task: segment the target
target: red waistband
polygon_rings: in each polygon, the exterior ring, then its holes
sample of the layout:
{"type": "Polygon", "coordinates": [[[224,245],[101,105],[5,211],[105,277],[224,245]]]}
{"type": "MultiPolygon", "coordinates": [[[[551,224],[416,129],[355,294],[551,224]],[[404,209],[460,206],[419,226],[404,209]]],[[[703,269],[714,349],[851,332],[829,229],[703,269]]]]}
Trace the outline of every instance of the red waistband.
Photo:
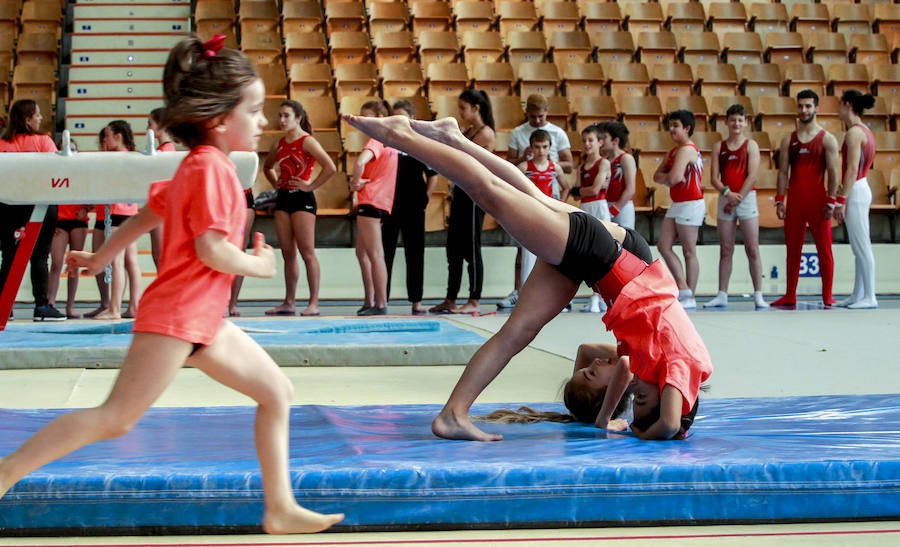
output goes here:
{"type": "Polygon", "coordinates": [[[610,271],[605,276],[595,283],[594,288],[601,296],[606,303],[611,306],[614,300],[628,283],[642,273],[649,266],[645,262],[625,249],[623,249],[610,271]]]}

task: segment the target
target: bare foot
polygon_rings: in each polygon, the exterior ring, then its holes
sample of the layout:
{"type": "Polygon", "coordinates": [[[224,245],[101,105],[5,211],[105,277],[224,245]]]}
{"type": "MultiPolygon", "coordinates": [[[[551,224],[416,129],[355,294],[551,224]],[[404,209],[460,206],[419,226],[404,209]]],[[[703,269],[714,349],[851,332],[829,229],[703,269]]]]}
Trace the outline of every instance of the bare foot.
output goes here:
{"type": "Polygon", "coordinates": [[[272,511],[266,511],[263,522],[263,529],[266,533],[278,535],[286,534],[313,533],[325,530],[344,519],[344,514],[321,514],[296,505],[283,513],[276,513],[272,511]]]}
{"type": "Polygon", "coordinates": [[[459,140],[465,138],[460,131],[457,119],[450,117],[433,121],[415,120],[410,120],[411,127],[416,133],[442,143],[447,144],[451,144],[459,140]]]}
{"type": "Polygon", "coordinates": [[[70,309],[67,309],[66,314],[67,319],[79,319],[83,316],[82,315],[77,313],[70,309]]]}
{"type": "Polygon", "coordinates": [[[119,320],[122,318],[120,314],[109,311],[104,311],[90,318],[92,319],[97,320],[119,320]]]}
{"type": "Polygon", "coordinates": [[[318,306],[308,306],[302,311],[300,315],[304,317],[319,316],[320,312],[318,306]]]}
{"type": "Polygon", "coordinates": [[[498,441],[503,439],[502,435],[492,434],[485,433],[476,427],[467,416],[460,418],[453,415],[448,410],[443,410],[434,420],[432,424],[432,431],[436,436],[447,439],[456,440],[489,441],[498,441]]]}
{"type": "Polygon", "coordinates": [[[227,312],[229,317],[239,317],[242,315],[241,314],[237,307],[229,307],[228,312],[227,312]]]}
{"type": "Polygon", "coordinates": [[[454,313],[461,314],[469,314],[480,313],[481,309],[479,303],[471,301],[468,301],[462,306],[454,311],[454,313]]]}
{"type": "Polygon", "coordinates": [[[294,316],[296,312],[295,307],[289,304],[282,304],[274,308],[265,311],[264,314],[268,316],[294,316]]]}
{"type": "Polygon", "coordinates": [[[108,307],[106,306],[102,306],[101,304],[101,306],[92,311],[85,314],[84,315],[85,318],[93,318],[102,313],[107,311],[108,307]]]}
{"type": "Polygon", "coordinates": [[[120,316],[124,319],[126,318],[128,319],[132,319],[136,317],[136,315],[134,311],[133,311],[129,308],[120,316]]]}
{"type": "Polygon", "coordinates": [[[433,313],[437,313],[441,314],[448,313],[453,313],[457,308],[455,301],[445,300],[438,304],[428,309],[428,312],[433,313]]]}
{"type": "Polygon", "coordinates": [[[402,143],[415,137],[408,117],[400,115],[381,118],[365,117],[346,114],[341,117],[350,125],[358,129],[367,135],[393,148],[403,149],[402,143]]]}

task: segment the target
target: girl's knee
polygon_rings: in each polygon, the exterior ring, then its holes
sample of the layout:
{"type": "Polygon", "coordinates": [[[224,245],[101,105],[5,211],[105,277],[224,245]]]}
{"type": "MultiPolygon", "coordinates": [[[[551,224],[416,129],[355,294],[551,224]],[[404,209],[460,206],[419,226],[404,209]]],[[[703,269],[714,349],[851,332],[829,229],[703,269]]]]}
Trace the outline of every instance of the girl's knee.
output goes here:
{"type": "Polygon", "coordinates": [[[128,412],[106,406],[102,406],[95,410],[99,413],[96,422],[96,432],[100,439],[113,439],[124,435],[130,432],[138,422],[142,414],[135,416],[128,412]]]}

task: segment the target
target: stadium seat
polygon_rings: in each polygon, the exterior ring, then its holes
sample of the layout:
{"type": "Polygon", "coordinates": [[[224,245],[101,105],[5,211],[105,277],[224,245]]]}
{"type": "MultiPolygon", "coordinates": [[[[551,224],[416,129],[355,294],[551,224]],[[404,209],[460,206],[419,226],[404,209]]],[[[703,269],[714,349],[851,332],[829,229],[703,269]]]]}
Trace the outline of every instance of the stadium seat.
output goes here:
{"type": "MultiPolygon", "coordinates": [[[[289,83],[290,98],[301,101],[307,97],[320,97],[331,96],[334,82],[331,66],[325,62],[316,64],[290,64],[289,83]]],[[[349,67],[358,65],[345,65],[349,67]]]]}
{"type": "Polygon", "coordinates": [[[760,168],[768,169],[777,167],[774,160],[774,150],[773,146],[776,147],[781,143],[772,143],[768,133],[760,131],[751,131],[749,136],[756,141],[760,152],[760,168]]]}
{"type": "MultiPolygon", "coordinates": [[[[380,100],[379,97],[372,97],[349,95],[339,101],[337,112],[339,116],[346,114],[352,114],[357,115],[360,113],[362,106],[370,101],[376,100],[380,100]]],[[[350,151],[347,145],[350,133],[361,133],[341,119],[337,125],[339,128],[340,134],[345,145],[345,152],[350,151]]]]}
{"type": "Polygon", "coordinates": [[[874,163],[874,167],[884,172],[888,172],[900,166],[900,132],[886,131],[873,132],[876,145],[876,153],[874,163]]]}
{"type": "Polygon", "coordinates": [[[263,65],[273,63],[283,63],[282,57],[283,53],[283,45],[281,36],[277,30],[249,30],[242,32],[242,35],[240,43],[241,49],[246,56],[256,65],[263,65]]]}
{"type": "Polygon", "coordinates": [[[757,117],[759,128],[768,133],[771,139],[776,142],[781,142],[782,137],[796,129],[797,112],[798,112],[796,99],[792,97],[768,96],[760,96],[758,100],[757,117]]]}
{"type": "Polygon", "coordinates": [[[324,97],[307,97],[303,99],[303,104],[307,112],[310,123],[314,131],[318,132],[322,131],[337,132],[338,113],[335,104],[334,98],[330,96],[324,97]]]}
{"type": "MultiPolygon", "coordinates": [[[[852,35],[858,33],[868,33],[872,32],[873,20],[873,14],[872,7],[869,2],[863,2],[858,4],[848,3],[837,3],[832,6],[832,27],[834,31],[842,33],[846,35],[852,35]]],[[[875,4],[876,8],[880,4],[875,4]]]]}
{"type": "Polygon", "coordinates": [[[524,111],[521,99],[517,96],[498,97],[491,97],[491,101],[495,120],[495,130],[500,131],[510,131],[524,122],[524,111]]]}
{"type": "Polygon", "coordinates": [[[381,68],[382,94],[386,97],[410,97],[424,95],[424,89],[425,83],[421,65],[413,62],[401,63],[389,63],[384,64],[381,68]]]}
{"type": "Polygon", "coordinates": [[[428,97],[432,99],[440,95],[450,95],[454,97],[458,97],[460,93],[469,88],[471,84],[467,69],[464,63],[460,62],[450,63],[433,63],[427,66],[426,71],[426,88],[428,97]]]}
{"type": "Polygon", "coordinates": [[[759,224],[760,228],[783,228],[783,220],[778,218],[775,205],[775,198],[777,191],[778,169],[774,168],[769,169],[765,168],[761,165],[757,175],[757,182],[755,186],[757,195],[757,202],[759,213],[759,224]]]}
{"type": "Polygon", "coordinates": [[[59,51],[58,41],[55,35],[38,33],[20,33],[16,45],[16,65],[35,65],[37,64],[51,66],[54,70],[58,67],[59,51]]]}
{"type": "Polygon", "coordinates": [[[877,64],[872,67],[871,78],[871,82],[873,93],[884,98],[900,96],[900,65],[888,64],[877,64]]]}
{"type": "Polygon", "coordinates": [[[873,108],[865,111],[862,121],[871,131],[887,131],[891,130],[890,120],[891,120],[890,98],[886,98],[881,96],[876,96],[873,108]]]}
{"type": "Polygon", "coordinates": [[[548,97],[560,94],[560,75],[556,64],[543,62],[534,63],[528,62],[519,63],[517,74],[519,85],[519,92],[520,96],[528,96],[535,93],[548,97]]]}
{"type": "Polygon", "coordinates": [[[671,64],[677,62],[678,48],[674,33],[667,31],[656,31],[654,32],[642,32],[638,34],[637,47],[637,57],[643,64],[647,66],[648,71],[652,71],[655,64],[671,64]]]}
{"type": "Polygon", "coordinates": [[[593,45],[596,49],[596,59],[598,63],[606,64],[621,63],[631,63],[635,56],[635,48],[633,36],[627,31],[624,30],[620,31],[610,31],[596,32],[591,34],[591,40],[593,45]]]}
{"type": "Polygon", "coordinates": [[[641,63],[615,63],[603,68],[609,80],[608,86],[610,96],[616,97],[627,94],[634,95],[650,95],[650,81],[647,67],[641,63]]]}
{"type": "Polygon", "coordinates": [[[856,89],[862,92],[868,92],[870,85],[870,75],[867,66],[862,64],[836,63],[828,67],[827,76],[829,93],[838,96],[842,95],[847,89],[856,89]]]}
{"type": "Polygon", "coordinates": [[[334,76],[336,97],[339,102],[348,96],[352,95],[370,97],[375,97],[379,95],[379,90],[378,85],[379,79],[377,67],[372,63],[352,64],[346,63],[334,66],[334,76]]]}
{"type": "Polygon", "coordinates": [[[335,31],[330,34],[329,39],[330,63],[335,67],[341,64],[357,64],[370,62],[371,52],[371,46],[368,34],[362,31],[335,31]]]}
{"type": "Polygon", "coordinates": [[[821,64],[827,73],[832,64],[848,63],[848,52],[846,40],[843,34],[831,32],[816,32],[807,37],[806,61],[821,64]]]}
{"type": "Polygon", "coordinates": [[[440,95],[431,98],[431,107],[436,119],[450,117],[456,118],[459,123],[458,114],[458,96],[448,95],[440,95]]]}
{"type": "Polygon", "coordinates": [[[651,91],[653,95],[657,96],[662,104],[665,104],[669,97],[678,96],[691,96],[694,82],[693,72],[690,65],[679,63],[674,64],[655,64],[651,70],[651,91]]]}
{"type": "Polygon", "coordinates": [[[280,35],[279,21],[281,17],[275,0],[242,0],[239,5],[238,18],[240,26],[241,36],[241,43],[245,40],[247,33],[276,33],[280,35]]]}
{"type": "Polygon", "coordinates": [[[849,45],[850,49],[849,53],[850,61],[859,64],[864,64],[873,67],[882,64],[891,64],[890,45],[887,36],[883,34],[861,33],[850,34],[849,45]]]}
{"type": "Polygon", "coordinates": [[[606,79],[604,75],[602,64],[594,63],[564,63],[561,68],[562,82],[566,97],[593,96],[599,96],[605,94],[606,90],[606,79]]]}
{"type": "Polygon", "coordinates": [[[676,32],[675,36],[678,49],[678,56],[682,62],[690,65],[695,69],[697,64],[709,64],[718,63],[720,56],[720,47],[718,35],[714,32],[710,32],[690,31],[692,32],[676,32]]]}
{"type": "Polygon", "coordinates": [[[799,2],[791,5],[789,12],[790,19],[789,28],[792,31],[803,33],[807,36],[813,33],[829,32],[831,28],[831,18],[827,4],[799,2]]]}
{"type": "Polygon", "coordinates": [[[666,18],[664,23],[664,27],[673,32],[704,32],[706,29],[706,24],[707,18],[703,4],[696,2],[678,2],[676,3],[670,3],[665,9],[666,18]]]}
{"type": "Polygon", "coordinates": [[[708,11],[708,24],[711,31],[717,34],[721,43],[726,33],[743,32],[746,30],[747,20],[747,11],[744,3],[738,2],[733,2],[717,1],[709,4],[708,11]]]}
{"type": "Polygon", "coordinates": [[[484,32],[491,31],[495,19],[493,5],[490,1],[466,1],[457,3],[454,7],[454,19],[457,33],[461,36],[465,36],[466,32],[484,32]]]}
{"type": "Polygon", "coordinates": [[[267,95],[287,96],[287,80],[285,66],[280,61],[263,64],[256,64],[255,67],[257,73],[260,77],[264,84],[267,95]]]}
{"type": "Polygon", "coordinates": [[[789,64],[802,63],[805,61],[805,53],[806,49],[803,37],[800,32],[776,32],[768,32],[765,37],[765,44],[766,48],[764,58],[766,62],[772,63],[784,66],[789,64]]]}
{"type": "Polygon", "coordinates": [[[366,16],[364,4],[360,1],[329,1],[324,5],[325,11],[325,20],[326,30],[329,37],[335,32],[360,32],[366,30],[366,16]]]}
{"type": "Polygon", "coordinates": [[[235,27],[236,16],[235,3],[231,0],[198,0],[194,14],[195,25],[197,34],[203,39],[210,39],[216,34],[222,34],[230,37],[230,41],[225,43],[227,47],[237,47],[235,27]]]}
{"type": "Polygon", "coordinates": [[[733,96],[738,94],[738,88],[739,82],[736,69],[734,65],[728,63],[720,64],[710,64],[704,63],[695,66],[695,92],[706,97],[725,96],[733,96]]]}
{"type": "Polygon", "coordinates": [[[619,115],[615,100],[609,96],[580,96],[576,97],[568,97],[569,107],[571,113],[574,119],[574,129],[578,131],[583,131],[589,125],[606,121],[616,121],[619,115]]]}
{"type": "Polygon", "coordinates": [[[318,2],[314,0],[293,0],[288,2],[284,2],[282,6],[282,25],[284,34],[287,35],[292,32],[323,32],[324,16],[321,8],[318,2]]]}
{"type": "MultiPolygon", "coordinates": [[[[296,64],[315,64],[327,62],[328,58],[328,48],[326,43],[324,34],[317,32],[302,32],[296,30],[285,34],[285,59],[287,67],[296,64]]],[[[334,35],[331,40],[335,40],[334,35]]]]}
{"type": "Polygon", "coordinates": [[[450,63],[454,63],[461,58],[461,48],[456,33],[451,31],[437,31],[427,30],[421,32],[418,37],[419,51],[419,55],[422,64],[426,69],[432,64],[437,62],[443,64],[450,63]]]}
{"type": "Polygon", "coordinates": [[[784,66],[784,87],[785,95],[789,97],[794,97],[797,93],[803,89],[812,89],[821,97],[826,95],[826,77],[824,69],[819,63],[806,63],[804,64],[789,64],[784,66]]]}
{"type": "Polygon", "coordinates": [[[790,19],[785,4],[765,2],[754,2],[750,4],[748,16],[748,29],[758,33],[764,39],[765,35],[771,32],[788,32],[790,19]]]}
{"type": "Polygon", "coordinates": [[[755,32],[750,31],[748,32],[725,33],[725,36],[721,44],[722,48],[722,60],[735,66],[736,70],[740,73],[742,66],[749,64],[759,64],[763,62],[763,54],[764,52],[762,40],[759,34],[755,32]]]}
{"type": "Polygon", "coordinates": [[[514,69],[511,64],[503,62],[497,63],[476,63],[470,72],[473,82],[473,88],[485,91],[490,97],[499,96],[507,97],[515,94],[516,85],[518,80],[514,69]]]}
{"type": "Polygon", "coordinates": [[[598,2],[595,0],[581,0],[577,3],[584,18],[583,24],[584,30],[592,36],[596,33],[604,33],[622,30],[622,15],[619,3],[611,2],[598,2]]]}
{"type": "Polygon", "coordinates": [[[506,48],[499,33],[491,31],[466,31],[462,36],[462,48],[465,63],[471,72],[478,63],[506,62],[506,48]]]}
{"type": "Polygon", "coordinates": [[[888,181],[885,180],[884,171],[877,169],[870,169],[867,176],[867,181],[872,194],[872,198],[869,211],[870,215],[883,215],[887,217],[889,224],[891,244],[896,242],[895,218],[897,213],[896,195],[898,188],[889,186],[888,181]]]}
{"type": "Polygon", "coordinates": [[[381,32],[392,32],[409,30],[409,12],[405,2],[390,2],[379,1],[367,3],[369,31],[373,36],[381,32]]]}
{"type": "Polygon", "coordinates": [[[497,17],[499,31],[504,38],[508,38],[510,32],[516,31],[523,32],[534,31],[538,29],[539,19],[534,3],[529,1],[507,0],[501,0],[495,3],[495,9],[497,17]]]}
{"type": "Polygon", "coordinates": [[[507,35],[507,55],[510,63],[516,70],[520,63],[527,62],[543,62],[547,60],[547,45],[543,34],[539,31],[521,31],[511,30],[507,35]]]}
{"type": "Polygon", "coordinates": [[[626,124],[631,133],[651,131],[662,131],[661,120],[663,115],[662,104],[657,96],[639,96],[621,95],[616,100],[617,109],[622,122],[626,124]]]}
{"type": "Polygon", "coordinates": [[[743,95],[750,97],[754,101],[760,97],[764,96],[775,97],[781,95],[782,84],[783,80],[780,67],[776,64],[749,64],[745,65],[741,68],[740,79],[740,87],[743,95]]]}
{"type": "Polygon", "coordinates": [[[409,7],[412,18],[411,24],[414,36],[418,39],[423,31],[434,31],[438,32],[453,31],[452,23],[453,19],[451,7],[449,3],[443,1],[423,0],[409,0],[409,7]]]}
{"type": "Polygon", "coordinates": [[[324,184],[314,191],[316,198],[317,206],[317,216],[330,217],[337,217],[349,215],[351,204],[351,195],[349,187],[347,172],[339,171],[324,184]]]}
{"type": "Polygon", "coordinates": [[[400,31],[391,31],[379,32],[373,36],[374,58],[376,65],[380,67],[387,63],[401,63],[416,62],[417,58],[417,46],[415,43],[411,32],[407,30],[400,31]]]}
{"type": "Polygon", "coordinates": [[[547,0],[540,9],[542,19],[542,29],[549,41],[554,32],[575,32],[582,30],[581,23],[583,19],[579,10],[578,6],[575,2],[558,0],[547,0]]]}
{"type": "Polygon", "coordinates": [[[844,132],[844,127],[839,115],[840,101],[839,97],[820,94],[816,120],[826,130],[837,136],[844,132]]]}
{"type": "Polygon", "coordinates": [[[62,14],[59,1],[29,0],[21,4],[21,13],[20,17],[22,33],[41,33],[50,34],[57,38],[60,37],[62,25],[62,14]]]}
{"type": "Polygon", "coordinates": [[[624,3],[623,12],[623,16],[624,28],[628,30],[632,35],[636,43],[640,44],[638,37],[640,32],[656,32],[661,31],[665,19],[663,14],[661,5],[657,3],[630,2],[624,3]]]}
{"type": "Polygon", "coordinates": [[[12,46],[18,32],[19,20],[19,8],[20,4],[19,0],[0,0],[0,36],[4,37],[4,41],[9,44],[8,51],[12,51],[12,46]]]}
{"type": "Polygon", "coordinates": [[[892,3],[878,3],[873,6],[873,32],[888,35],[895,35],[900,33],[900,5],[892,3]]]}
{"type": "Polygon", "coordinates": [[[571,63],[583,63],[592,62],[595,49],[591,42],[590,37],[587,32],[581,31],[564,31],[556,30],[549,34],[549,51],[552,56],[554,62],[561,68],[565,65],[571,63]]]}

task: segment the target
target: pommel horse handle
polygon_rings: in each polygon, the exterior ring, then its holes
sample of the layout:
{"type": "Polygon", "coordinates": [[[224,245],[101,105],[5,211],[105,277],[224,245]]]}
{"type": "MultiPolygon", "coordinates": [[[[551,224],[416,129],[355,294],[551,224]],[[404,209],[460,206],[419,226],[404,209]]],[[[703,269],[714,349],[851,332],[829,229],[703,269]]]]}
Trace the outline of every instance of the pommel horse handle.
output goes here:
{"type": "MultiPolygon", "coordinates": [[[[0,187],[0,202],[15,205],[35,205],[23,236],[19,242],[11,270],[0,294],[0,331],[4,330],[37,238],[48,205],[69,204],[145,203],[151,182],[171,179],[187,152],[156,153],[152,137],[149,132],[148,154],[136,152],[119,153],[99,152],[73,153],[68,130],[63,132],[62,150],[57,153],[0,153],[0,171],[3,175],[0,187]]],[[[233,152],[230,157],[237,167],[237,173],[243,187],[248,188],[254,184],[258,168],[258,155],[254,152],[233,152]]]]}

